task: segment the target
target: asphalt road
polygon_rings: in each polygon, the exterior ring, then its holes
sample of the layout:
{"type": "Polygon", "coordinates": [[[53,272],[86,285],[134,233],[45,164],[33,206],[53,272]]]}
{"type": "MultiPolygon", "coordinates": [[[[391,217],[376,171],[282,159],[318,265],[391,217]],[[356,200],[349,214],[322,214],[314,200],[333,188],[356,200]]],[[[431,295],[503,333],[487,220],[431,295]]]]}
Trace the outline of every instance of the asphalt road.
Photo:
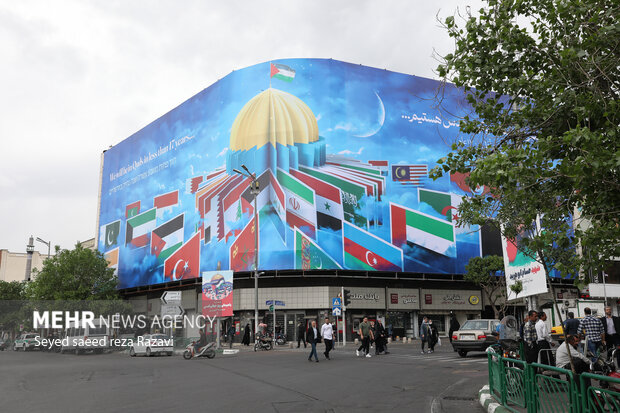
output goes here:
{"type": "Polygon", "coordinates": [[[256,353],[245,348],[236,355],[217,355],[215,359],[183,360],[180,355],[169,357],[131,357],[121,353],[76,355],[34,352],[0,351],[0,406],[2,411],[53,412],[113,412],[117,411],[140,412],[214,411],[221,412],[254,411],[267,412],[452,412],[483,412],[477,401],[477,392],[487,381],[486,356],[482,353],[475,353],[462,360],[449,346],[440,347],[434,354],[420,354],[418,344],[392,344],[390,354],[368,358],[356,357],[353,344],[349,344],[344,350],[339,348],[332,352],[332,360],[325,360],[322,354],[323,345],[319,345],[320,363],[306,361],[309,350],[281,348],[256,353]]]}

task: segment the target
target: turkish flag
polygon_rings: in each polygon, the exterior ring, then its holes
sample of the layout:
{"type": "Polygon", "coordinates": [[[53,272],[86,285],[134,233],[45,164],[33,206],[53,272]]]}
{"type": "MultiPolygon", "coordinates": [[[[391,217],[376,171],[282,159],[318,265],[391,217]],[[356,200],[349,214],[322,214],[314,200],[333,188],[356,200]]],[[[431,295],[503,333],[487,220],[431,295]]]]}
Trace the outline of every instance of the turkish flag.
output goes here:
{"type": "Polygon", "coordinates": [[[170,281],[174,281],[191,278],[198,278],[200,274],[200,233],[198,232],[193,235],[191,239],[185,243],[164,262],[164,278],[170,281]]]}

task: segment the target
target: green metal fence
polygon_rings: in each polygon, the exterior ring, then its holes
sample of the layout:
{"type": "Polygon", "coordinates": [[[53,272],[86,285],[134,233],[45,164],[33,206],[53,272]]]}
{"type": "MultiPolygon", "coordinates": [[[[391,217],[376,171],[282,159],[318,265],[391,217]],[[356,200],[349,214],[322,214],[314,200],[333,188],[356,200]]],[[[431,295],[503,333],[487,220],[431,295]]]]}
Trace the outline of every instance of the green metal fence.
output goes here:
{"type": "Polygon", "coordinates": [[[490,395],[499,403],[506,408],[514,412],[543,413],[587,413],[620,412],[620,379],[588,373],[583,373],[576,378],[571,371],[542,364],[534,363],[529,364],[523,361],[503,357],[494,353],[488,353],[490,395]]]}

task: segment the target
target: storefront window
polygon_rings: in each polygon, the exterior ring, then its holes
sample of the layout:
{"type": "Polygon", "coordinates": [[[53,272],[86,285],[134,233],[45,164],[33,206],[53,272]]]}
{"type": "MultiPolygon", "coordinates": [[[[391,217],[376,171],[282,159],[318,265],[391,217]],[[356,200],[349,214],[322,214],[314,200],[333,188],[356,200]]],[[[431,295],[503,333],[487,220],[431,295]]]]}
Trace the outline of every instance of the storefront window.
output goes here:
{"type": "MultiPolygon", "coordinates": [[[[447,332],[446,325],[446,316],[442,314],[436,315],[438,314],[432,315],[434,314],[426,314],[425,316],[430,320],[432,320],[432,323],[437,327],[438,331],[440,334],[444,334],[447,332]]],[[[418,327],[422,323],[424,316],[423,317],[422,315],[418,317],[418,327]]]]}

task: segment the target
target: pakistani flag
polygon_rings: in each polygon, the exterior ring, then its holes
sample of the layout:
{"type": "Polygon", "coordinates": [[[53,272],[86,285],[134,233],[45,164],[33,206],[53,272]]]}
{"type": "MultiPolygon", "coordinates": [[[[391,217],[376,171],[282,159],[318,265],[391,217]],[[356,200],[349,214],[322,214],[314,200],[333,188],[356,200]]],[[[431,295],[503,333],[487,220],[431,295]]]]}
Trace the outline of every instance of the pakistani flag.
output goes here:
{"type": "Polygon", "coordinates": [[[149,245],[150,234],[153,229],[155,229],[156,223],[156,208],[151,209],[146,211],[131,218],[127,219],[126,226],[126,238],[125,245],[130,244],[136,247],[143,247],[149,245]]]}
{"type": "Polygon", "coordinates": [[[295,76],[295,70],[285,65],[270,63],[270,78],[274,78],[288,82],[291,82],[295,76]]]}
{"type": "Polygon", "coordinates": [[[307,270],[316,269],[328,269],[343,268],[332,258],[311,239],[309,238],[297,228],[295,228],[295,269],[307,270]]]}
{"type": "Polygon", "coordinates": [[[414,244],[425,248],[432,251],[452,258],[456,258],[456,245],[454,224],[442,219],[392,203],[390,203],[391,236],[393,244],[400,247],[406,244],[414,244]]]}
{"type": "Polygon", "coordinates": [[[157,256],[162,263],[183,244],[184,238],[184,214],[181,214],[176,217],[166,222],[153,230],[151,237],[151,254],[157,256]]]}
{"type": "Polygon", "coordinates": [[[118,239],[120,232],[120,224],[121,226],[120,220],[117,220],[101,227],[100,232],[100,244],[104,245],[106,250],[118,243],[118,239]]]}

